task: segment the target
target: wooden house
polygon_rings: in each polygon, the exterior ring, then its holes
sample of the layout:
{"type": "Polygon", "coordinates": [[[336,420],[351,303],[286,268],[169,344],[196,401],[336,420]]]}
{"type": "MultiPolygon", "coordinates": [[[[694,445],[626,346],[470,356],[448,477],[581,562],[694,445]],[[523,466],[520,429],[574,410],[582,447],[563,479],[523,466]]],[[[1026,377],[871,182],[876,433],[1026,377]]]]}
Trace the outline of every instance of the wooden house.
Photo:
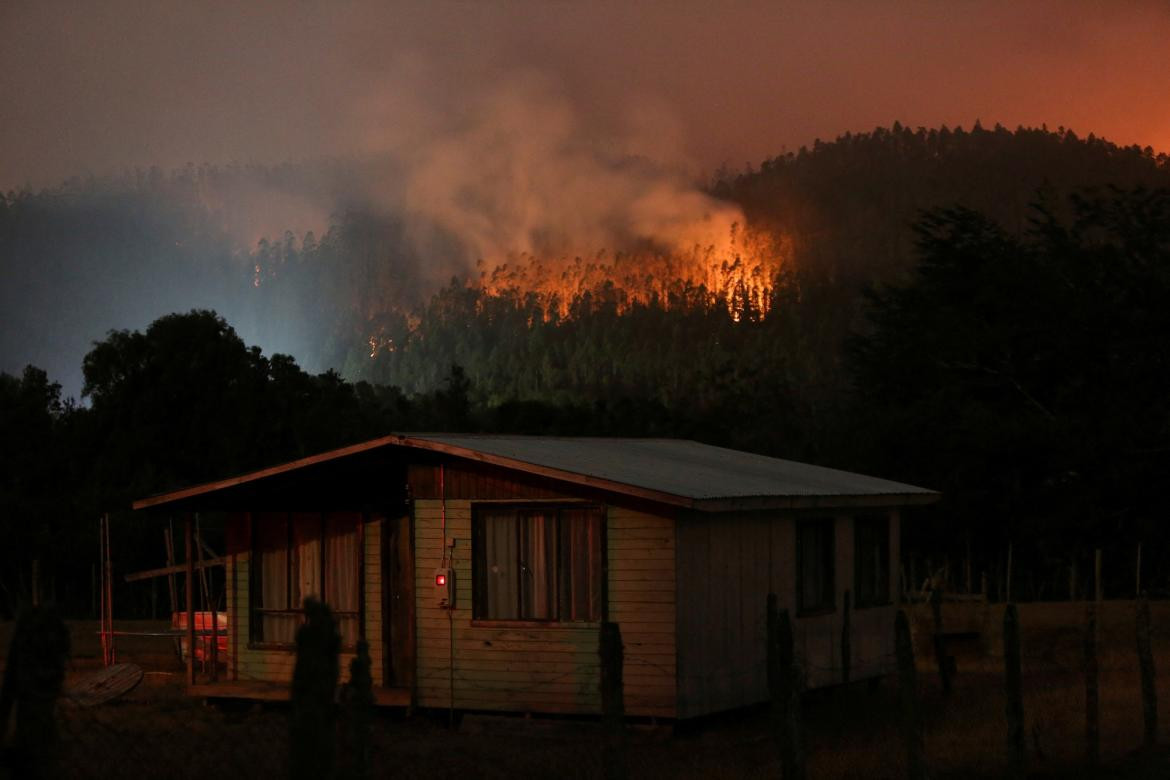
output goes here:
{"type": "Polygon", "coordinates": [[[841,634],[848,592],[852,680],[891,672],[900,507],[934,501],[938,494],[910,485],[680,440],[410,434],[392,435],[267,469],[138,501],[134,508],[166,516],[227,512],[226,569],[228,634],[220,679],[208,682],[189,670],[191,693],[208,696],[281,696],[294,665],[293,640],[304,596],[324,597],[338,617],[345,655],[363,638],[369,642],[379,702],[428,708],[586,714],[600,712],[598,637],[602,620],[619,623],[625,647],[625,705],[629,715],[684,719],[765,700],[765,604],[771,591],[794,618],[797,650],[810,687],[833,684],[843,678],[841,634]]]}

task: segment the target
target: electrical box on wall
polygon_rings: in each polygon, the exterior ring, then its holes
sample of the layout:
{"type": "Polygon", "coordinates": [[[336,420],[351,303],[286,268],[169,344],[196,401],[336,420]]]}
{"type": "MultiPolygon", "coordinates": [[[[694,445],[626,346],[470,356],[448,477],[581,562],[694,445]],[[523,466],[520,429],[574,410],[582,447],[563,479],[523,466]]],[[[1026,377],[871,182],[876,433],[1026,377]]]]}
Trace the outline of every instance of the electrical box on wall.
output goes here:
{"type": "Polygon", "coordinates": [[[456,603],[455,592],[455,573],[452,568],[441,567],[434,570],[434,580],[437,606],[441,608],[453,609],[456,603]]]}

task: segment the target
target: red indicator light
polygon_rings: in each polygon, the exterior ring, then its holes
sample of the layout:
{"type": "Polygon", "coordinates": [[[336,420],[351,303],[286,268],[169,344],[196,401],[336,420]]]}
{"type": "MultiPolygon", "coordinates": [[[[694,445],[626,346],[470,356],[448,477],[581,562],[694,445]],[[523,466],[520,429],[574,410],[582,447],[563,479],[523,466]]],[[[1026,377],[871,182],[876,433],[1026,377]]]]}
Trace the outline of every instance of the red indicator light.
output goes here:
{"type": "Polygon", "coordinates": [[[435,578],[435,584],[440,587],[445,586],[447,582],[447,578],[445,574],[437,574],[435,578]]]}

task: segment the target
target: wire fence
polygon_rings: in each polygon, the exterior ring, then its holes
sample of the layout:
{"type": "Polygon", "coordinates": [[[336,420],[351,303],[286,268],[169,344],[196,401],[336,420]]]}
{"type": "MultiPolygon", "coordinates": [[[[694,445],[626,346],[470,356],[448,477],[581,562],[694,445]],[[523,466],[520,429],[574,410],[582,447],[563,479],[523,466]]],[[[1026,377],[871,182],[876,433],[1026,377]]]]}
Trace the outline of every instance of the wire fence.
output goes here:
{"type": "MultiPolygon", "coordinates": [[[[183,675],[174,672],[150,674],[127,696],[90,707],[64,691],[52,706],[55,735],[50,747],[30,756],[16,752],[16,726],[0,732],[0,780],[27,776],[92,778],[147,777],[294,777],[293,705],[233,701],[212,706],[186,695],[183,675]]],[[[446,725],[446,715],[405,717],[401,710],[372,715],[365,747],[343,690],[331,703],[324,740],[334,753],[333,775],[339,777],[495,777],[516,776],[596,777],[605,775],[600,724],[590,719],[573,722],[565,739],[533,741],[531,731],[507,738],[453,737],[446,725]]],[[[1077,762],[1083,733],[1085,603],[1020,605],[1027,749],[1033,761],[1051,761],[1054,754],[1077,762]]],[[[984,733],[983,752],[993,757],[1006,755],[1002,734],[1003,660],[994,648],[1002,639],[1003,607],[991,604],[976,648],[962,655],[957,670],[969,680],[962,696],[945,703],[939,697],[930,644],[919,643],[917,662],[920,692],[934,716],[926,725],[928,763],[960,760],[943,754],[962,739],[984,733]],[[958,712],[977,712],[975,727],[963,726],[958,712]]],[[[1141,701],[1138,686],[1133,602],[1108,602],[1097,607],[1100,631],[1101,718],[1105,757],[1140,746],[1141,701]]],[[[705,747],[684,741],[636,747],[629,758],[647,776],[702,775],[719,761],[739,761],[736,767],[774,771],[776,764],[765,715],[755,715],[752,728],[738,730],[723,747],[739,752],[735,758],[704,754],[705,747]]],[[[1150,634],[1156,660],[1170,659],[1170,604],[1155,602],[1150,634]]],[[[880,754],[887,765],[874,776],[904,777],[897,750],[880,754]]],[[[840,665],[806,657],[800,661],[809,669],[840,673],[840,665]]],[[[919,632],[929,634],[933,625],[927,609],[918,611],[919,632]]],[[[642,662],[626,655],[626,674],[635,673],[642,662]]],[[[850,747],[860,752],[867,743],[861,733],[850,747]]],[[[762,671],[754,665],[737,673],[754,677],[762,671]]],[[[1161,680],[1157,692],[1163,702],[1170,691],[1161,680]]],[[[558,678],[541,679],[526,683],[533,688],[558,678]]],[[[849,722],[848,728],[869,729],[869,723],[849,722]]],[[[961,651],[957,642],[943,646],[950,653],[961,651]]],[[[1164,739],[1168,736],[1165,717],[1160,728],[1164,739]]]]}

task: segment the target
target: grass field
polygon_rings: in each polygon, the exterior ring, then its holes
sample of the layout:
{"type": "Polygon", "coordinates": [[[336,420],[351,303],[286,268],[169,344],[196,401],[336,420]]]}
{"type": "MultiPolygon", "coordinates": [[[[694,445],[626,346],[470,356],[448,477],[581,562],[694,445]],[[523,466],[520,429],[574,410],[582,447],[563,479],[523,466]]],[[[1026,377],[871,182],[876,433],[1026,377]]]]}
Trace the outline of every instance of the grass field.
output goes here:
{"type": "MultiPolygon", "coordinates": [[[[240,703],[214,708],[182,696],[182,673],[165,639],[121,641],[122,657],[140,662],[149,671],[142,685],[122,700],[88,710],[60,707],[62,739],[57,766],[64,777],[287,776],[287,708],[240,703]]],[[[1140,751],[1142,724],[1131,603],[1110,602],[1103,612],[1101,660],[1101,768],[1092,774],[1084,766],[1084,686],[1081,668],[1083,605],[1020,605],[1024,656],[1024,689],[1030,773],[1038,777],[1170,777],[1170,751],[1140,751]]],[[[383,711],[375,720],[374,776],[445,777],[594,777],[602,775],[601,735],[596,722],[467,714],[457,730],[448,729],[444,713],[405,715],[383,711]]],[[[998,636],[993,629],[985,639],[951,643],[958,669],[953,696],[943,700],[930,658],[920,657],[918,666],[928,762],[934,778],[997,777],[1007,772],[1001,659],[994,653],[998,636]]],[[[886,680],[876,687],[864,683],[807,693],[804,710],[809,777],[817,778],[896,778],[905,776],[895,685],[886,680]]],[[[630,777],[738,777],[779,772],[765,708],[738,712],[676,727],[632,726],[627,757],[630,777]]],[[[1170,742],[1170,603],[1154,609],[1156,662],[1163,673],[1157,688],[1163,709],[1159,741],[1170,742]]],[[[72,623],[75,652],[72,677],[94,667],[98,653],[94,623],[72,623]]],[[[0,640],[6,649],[8,626],[0,625],[0,640]]],[[[987,623],[993,628],[1000,614],[993,608],[987,623]]]]}

